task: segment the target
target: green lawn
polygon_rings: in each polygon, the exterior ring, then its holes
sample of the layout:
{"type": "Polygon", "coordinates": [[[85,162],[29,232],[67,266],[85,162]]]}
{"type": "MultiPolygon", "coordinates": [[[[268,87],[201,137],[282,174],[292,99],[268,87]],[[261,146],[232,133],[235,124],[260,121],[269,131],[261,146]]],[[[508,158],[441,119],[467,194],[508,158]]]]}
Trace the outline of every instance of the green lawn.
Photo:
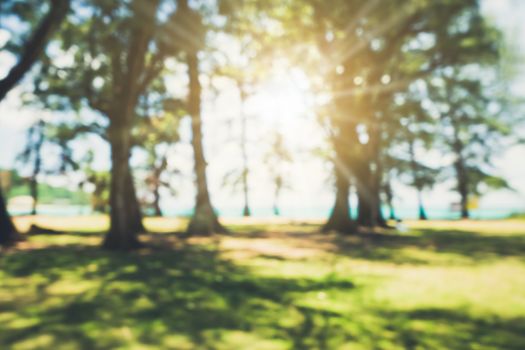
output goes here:
{"type": "Polygon", "coordinates": [[[233,233],[212,238],[182,239],[178,233],[168,233],[160,220],[149,221],[149,226],[163,233],[148,234],[143,238],[151,247],[134,253],[112,253],[97,248],[102,235],[89,227],[75,227],[75,219],[68,226],[75,233],[52,236],[33,236],[16,249],[0,253],[0,349],[362,349],[525,349],[525,220],[514,219],[505,221],[408,223],[412,230],[402,234],[386,231],[358,236],[322,235],[315,223],[229,223],[233,233]]]}

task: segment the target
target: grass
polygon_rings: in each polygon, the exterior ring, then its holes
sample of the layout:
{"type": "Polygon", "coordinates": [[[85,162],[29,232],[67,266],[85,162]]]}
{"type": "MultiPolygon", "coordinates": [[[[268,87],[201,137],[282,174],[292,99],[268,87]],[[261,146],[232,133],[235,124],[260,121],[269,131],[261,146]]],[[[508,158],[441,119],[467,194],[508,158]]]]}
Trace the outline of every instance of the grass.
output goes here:
{"type": "MultiPolygon", "coordinates": [[[[525,220],[409,223],[410,231],[402,234],[388,231],[349,236],[319,234],[317,223],[233,221],[227,223],[233,233],[211,238],[183,239],[172,231],[182,229],[185,221],[153,219],[145,223],[156,232],[142,237],[151,247],[134,253],[112,253],[97,248],[106,222],[104,218],[58,220],[39,218],[37,223],[72,232],[64,235],[34,236],[14,250],[0,253],[0,349],[466,349],[525,349],[525,220]]],[[[21,227],[30,223],[31,218],[20,218],[17,223],[21,227]]]]}

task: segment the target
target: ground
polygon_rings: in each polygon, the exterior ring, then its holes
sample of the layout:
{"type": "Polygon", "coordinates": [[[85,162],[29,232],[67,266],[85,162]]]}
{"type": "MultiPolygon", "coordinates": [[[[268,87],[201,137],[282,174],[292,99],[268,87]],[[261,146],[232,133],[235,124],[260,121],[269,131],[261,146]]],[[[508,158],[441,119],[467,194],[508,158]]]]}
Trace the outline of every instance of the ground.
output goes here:
{"type": "MultiPolygon", "coordinates": [[[[134,253],[118,253],[101,250],[99,246],[107,219],[102,217],[83,218],[36,218],[39,225],[69,232],[65,234],[32,236],[16,248],[0,253],[0,349],[347,349],[525,349],[525,220],[478,221],[407,223],[409,230],[403,233],[387,230],[350,236],[319,233],[319,223],[249,220],[225,222],[232,232],[214,237],[185,239],[177,231],[186,223],[177,219],[148,219],[146,224],[153,233],[142,236],[148,247],[134,253]]],[[[21,230],[28,228],[35,218],[17,218],[16,223],[21,230]]]]}

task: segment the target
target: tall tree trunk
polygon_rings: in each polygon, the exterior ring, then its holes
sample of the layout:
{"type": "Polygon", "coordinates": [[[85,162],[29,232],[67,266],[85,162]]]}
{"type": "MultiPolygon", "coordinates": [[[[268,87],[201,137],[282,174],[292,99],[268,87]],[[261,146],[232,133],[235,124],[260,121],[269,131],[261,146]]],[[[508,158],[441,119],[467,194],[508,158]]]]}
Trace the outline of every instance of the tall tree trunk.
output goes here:
{"type": "Polygon", "coordinates": [[[243,215],[244,217],[248,217],[251,216],[251,211],[248,203],[248,191],[247,178],[246,171],[247,170],[243,171],[243,194],[244,200],[243,215]]]}
{"type": "Polygon", "coordinates": [[[160,201],[161,197],[160,194],[160,190],[162,183],[161,177],[163,173],[167,168],[168,165],[167,160],[167,155],[165,154],[161,159],[160,165],[154,164],[153,167],[153,171],[152,178],[153,188],[152,192],[153,196],[153,204],[152,202],[154,213],[155,211],[155,216],[161,217],[163,214],[160,205],[160,201]]]}
{"type": "Polygon", "coordinates": [[[279,216],[280,214],[279,203],[279,199],[282,185],[282,181],[279,176],[276,180],[275,188],[274,191],[274,195],[273,212],[275,216],[279,216]]]}
{"type": "MultiPolygon", "coordinates": [[[[375,158],[375,168],[372,174],[372,184],[371,189],[374,209],[372,215],[372,220],[374,221],[374,225],[377,225],[386,228],[387,224],[383,214],[382,208],[381,195],[381,191],[383,179],[383,166],[380,151],[381,153],[381,149],[379,145],[380,141],[379,138],[376,142],[377,144],[374,150],[373,150],[375,158]]],[[[378,137],[380,135],[375,135],[378,137]]]]}
{"type": "Polygon", "coordinates": [[[207,164],[204,155],[202,135],[201,102],[201,87],[199,77],[198,57],[196,52],[191,52],[187,54],[187,60],[190,86],[189,93],[188,107],[191,118],[192,136],[192,145],[194,153],[194,168],[196,180],[196,200],[194,213],[187,228],[187,234],[192,235],[209,235],[215,232],[224,232],[225,228],[220,223],[211,203],[207,184],[206,169],[207,164]]]}
{"type": "Polygon", "coordinates": [[[38,182],[35,174],[34,173],[32,177],[31,175],[30,184],[30,193],[33,200],[32,204],[31,215],[37,215],[37,211],[38,195],[38,182]]]}
{"type": "Polygon", "coordinates": [[[356,176],[357,182],[356,182],[358,201],[358,213],[357,222],[359,226],[369,227],[373,227],[376,223],[374,218],[374,214],[376,210],[376,203],[372,189],[371,183],[373,175],[368,160],[362,159],[359,163],[358,168],[356,171],[356,176]]]}
{"type": "Polygon", "coordinates": [[[457,188],[460,195],[461,219],[468,219],[470,215],[468,208],[468,182],[464,164],[463,160],[460,156],[459,159],[455,162],[455,166],[457,179],[457,188]]]}
{"type": "Polygon", "coordinates": [[[395,213],[395,209],[393,203],[394,196],[391,184],[389,179],[386,180],[385,189],[385,193],[387,201],[388,206],[390,211],[389,215],[389,219],[392,220],[396,220],[397,218],[395,213]]]}
{"type": "Polygon", "coordinates": [[[136,24],[131,27],[129,42],[124,62],[119,58],[124,52],[116,53],[113,63],[120,71],[115,79],[113,88],[114,102],[108,116],[110,122],[108,133],[111,149],[112,167],[110,189],[110,229],[104,240],[104,247],[111,249],[126,250],[141,247],[137,234],[143,229],[142,222],[142,215],[136,194],[129,162],[132,147],[131,132],[136,114],[136,108],[139,97],[147,88],[149,83],[141,82],[139,78],[146,66],[147,51],[152,39],[155,26],[156,13],[159,1],[133,0],[130,5],[136,24]]]}
{"type": "Polygon", "coordinates": [[[362,167],[366,175],[360,178],[365,190],[368,190],[368,194],[363,193],[362,200],[369,203],[363,203],[365,206],[365,214],[369,210],[368,218],[362,218],[362,226],[372,227],[379,226],[386,227],[387,225],[382,211],[381,194],[381,190],[383,179],[382,144],[382,122],[380,118],[376,117],[375,124],[373,124],[369,133],[369,143],[363,147],[368,150],[369,157],[363,159],[362,167]]]}
{"type": "Polygon", "coordinates": [[[330,217],[322,229],[324,232],[332,230],[343,233],[356,233],[356,226],[351,217],[351,212],[349,200],[350,186],[349,174],[345,170],[341,164],[334,166],[335,174],[335,188],[336,192],[335,201],[330,217]]]}
{"type": "Polygon", "coordinates": [[[375,177],[375,169],[372,169],[376,156],[376,145],[371,143],[376,141],[375,134],[371,133],[369,135],[369,143],[365,145],[359,144],[357,148],[359,149],[354,160],[356,184],[358,200],[358,210],[357,223],[359,226],[370,227],[376,226],[377,222],[377,203],[378,199],[376,198],[379,194],[375,187],[377,181],[375,177]]]}
{"type": "Polygon", "coordinates": [[[385,218],[383,214],[383,210],[381,200],[381,175],[377,169],[376,171],[372,172],[372,186],[370,186],[370,191],[372,198],[372,214],[371,212],[372,218],[371,217],[372,227],[377,226],[385,227],[387,226],[385,218]]]}
{"type": "Polygon", "coordinates": [[[36,141],[34,148],[35,156],[33,168],[33,172],[30,181],[30,191],[33,201],[31,215],[37,215],[37,207],[39,198],[38,183],[38,176],[41,171],[42,163],[41,150],[45,140],[45,124],[43,120],[40,120],[35,130],[37,134],[38,139],[36,141]]]}
{"type": "Polygon", "coordinates": [[[351,216],[351,211],[349,199],[351,177],[356,174],[352,174],[350,166],[355,161],[355,143],[358,142],[358,137],[355,122],[345,119],[335,119],[334,125],[338,131],[331,136],[336,157],[334,161],[335,189],[335,202],[329,218],[327,222],[323,227],[323,231],[334,230],[343,233],[353,233],[357,232],[357,226],[351,216]]]}
{"type": "Polygon", "coordinates": [[[127,209],[131,218],[132,222],[131,222],[133,230],[137,232],[147,232],[143,224],[143,215],[141,207],[136,194],[136,191],[131,168],[128,165],[128,172],[126,178],[126,194],[128,198],[126,202],[128,206],[127,209]]]}
{"type": "Polygon", "coordinates": [[[17,231],[15,227],[12,222],[11,218],[7,210],[7,205],[2,192],[0,189],[0,245],[9,245],[14,243],[16,239],[17,235],[17,231]]]}
{"type": "Polygon", "coordinates": [[[153,191],[153,197],[154,195],[153,203],[153,207],[155,214],[155,216],[159,217],[163,216],[162,209],[161,211],[160,204],[160,189],[158,185],[156,185],[153,191]]]}
{"type": "Polygon", "coordinates": [[[454,167],[456,172],[457,182],[457,189],[460,195],[461,219],[468,219],[470,214],[468,208],[468,177],[463,156],[463,150],[464,146],[459,136],[459,127],[456,125],[454,125],[454,136],[453,149],[456,155],[456,160],[454,163],[454,167]]]}
{"type": "Polygon", "coordinates": [[[424,206],[422,196],[422,189],[420,188],[417,189],[418,199],[418,206],[419,216],[419,220],[426,220],[428,219],[424,206]]]}
{"type": "Polygon", "coordinates": [[[109,132],[109,137],[111,148],[111,157],[112,163],[110,193],[110,229],[104,240],[103,246],[109,249],[122,250],[127,250],[140,247],[140,243],[138,239],[138,231],[136,225],[136,217],[132,214],[134,205],[130,199],[133,194],[128,193],[132,187],[132,183],[129,162],[131,143],[131,139],[130,130],[125,118],[122,122],[117,123],[117,119],[112,119],[109,132]]]}
{"type": "Polygon", "coordinates": [[[249,204],[249,191],[248,182],[249,170],[248,166],[247,145],[247,119],[244,107],[246,96],[246,94],[242,83],[238,82],[238,87],[240,96],[241,108],[241,148],[242,157],[243,165],[242,180],[244,203],[243,216],[247,217],[251,215],[249,204]]]}
{"type": "Polygon", "coordinates": [[[412,174],[413,179],[413,183],[416,188],[417,192],[418,204],[418,214],[419,220],[427,220],[427,215],[423,203],[422,195],[423,189],[423,181],[420,176],[418,169],[418,164],[416,160],[416,157],[414,144],[415,140],[411,138],[408,145],[409,147],[410,167],[412,174]]]}

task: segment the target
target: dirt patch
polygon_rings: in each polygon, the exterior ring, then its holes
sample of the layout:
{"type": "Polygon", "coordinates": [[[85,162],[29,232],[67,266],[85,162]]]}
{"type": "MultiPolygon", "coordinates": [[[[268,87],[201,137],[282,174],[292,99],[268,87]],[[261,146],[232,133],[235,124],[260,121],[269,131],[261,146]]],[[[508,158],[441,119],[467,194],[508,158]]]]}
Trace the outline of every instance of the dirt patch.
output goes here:
{"type": "Polygon", "coordinates": [[[296,260],[304,259],[321,256],[334,249],[333,243],[327,235],[306,233],[263,232],[265,233],[258,233],[255,238],[248,234],[243,237],[223,237],[220,242],[220,248],[227,257],[238,259],[247,259],[260,256],[296,260]]]}

